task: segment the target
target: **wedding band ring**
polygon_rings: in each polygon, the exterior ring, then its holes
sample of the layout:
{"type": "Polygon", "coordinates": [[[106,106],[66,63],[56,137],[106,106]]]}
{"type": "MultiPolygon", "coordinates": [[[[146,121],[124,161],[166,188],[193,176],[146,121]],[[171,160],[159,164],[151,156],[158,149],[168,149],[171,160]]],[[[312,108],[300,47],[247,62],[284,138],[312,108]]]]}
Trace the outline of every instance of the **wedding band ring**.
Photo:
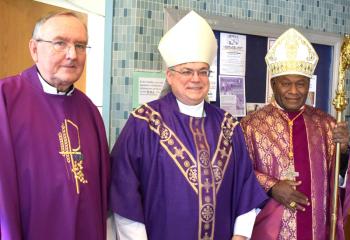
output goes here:
{"type": "Polygon", "coordinates": [[[296,207],[296,203],[297,202],[294,201],[290,202],[289,206],[292,208],[295,208],[296,207]]]}

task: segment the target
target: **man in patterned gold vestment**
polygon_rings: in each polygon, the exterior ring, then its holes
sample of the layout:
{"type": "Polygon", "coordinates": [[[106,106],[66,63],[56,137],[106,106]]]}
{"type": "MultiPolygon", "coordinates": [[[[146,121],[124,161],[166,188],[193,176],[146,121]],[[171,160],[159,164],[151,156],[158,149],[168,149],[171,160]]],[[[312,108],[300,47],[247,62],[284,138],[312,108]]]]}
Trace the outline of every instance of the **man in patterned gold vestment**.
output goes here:
{"type": "MultiPolygon", "coordinates": [[[[307,39],[295,29],[289,29],[278,38],[265,57],[271,77],[271,84],[274,94],[274,101],[263,108],[243,118],[241,122],[257,178],[261,185],[271,198],[257,218],[253,232],[253,239],[263,239],[308,240],[312,239],[323,240],[328,239],[330,222],[330,196],[332,192],[332,175],[335,158],[335,142],[341,143],[342,161],[342,166],[346,173],[348,158],[347,151],[348,147],[349,135],[347,124],[343,122],[336,124],[335,119],[323,111],[305,104],[309,89],[310,79],[315,69],[318,59],[317,53],[307,39]]],[[[342,216],[340,207],[337,239],[344,239],[342,216]]],[[[349,188],[349,182],[345,185],[349,188]]]]}

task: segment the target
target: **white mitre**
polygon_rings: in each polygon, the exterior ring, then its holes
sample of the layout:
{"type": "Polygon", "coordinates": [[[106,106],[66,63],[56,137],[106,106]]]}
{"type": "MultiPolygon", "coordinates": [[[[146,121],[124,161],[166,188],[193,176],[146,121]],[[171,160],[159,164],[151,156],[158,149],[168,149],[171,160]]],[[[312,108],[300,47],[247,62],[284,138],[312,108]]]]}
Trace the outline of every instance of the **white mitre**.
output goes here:
{"type": "Polygon", "coordinates": [[[310,43],[303,35],[293,28],[290,28],[279,37],[268,52],[265,58],[266,63],[270,73],[271,78],[283,75],[293,75],[291,74],[302,75],[311,78],[313,74],[317,64],[318,60],[318,56],[316,52],[310,43]]]}
{"type": "Polygon", "coordinates": [[[204,18],[203,18],[195,12],[191,11],[166,33],[160,41],[158,48],[168,68],[179,64],[191,62],[204,62],[211,65],[214,58],[217,52],[217,41],[211,28],[204,18]]]}

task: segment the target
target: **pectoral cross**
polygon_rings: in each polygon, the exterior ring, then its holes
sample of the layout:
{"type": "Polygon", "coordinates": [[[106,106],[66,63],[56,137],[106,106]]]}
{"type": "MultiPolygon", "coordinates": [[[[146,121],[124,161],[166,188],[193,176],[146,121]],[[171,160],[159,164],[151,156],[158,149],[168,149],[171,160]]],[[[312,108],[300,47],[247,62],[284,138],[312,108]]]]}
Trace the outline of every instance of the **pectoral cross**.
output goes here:
{"type": "Polygon", "coordinates": [[[282,176],[283,180],[295,180],[295,178],[299,176],[299,173],[295,171],[294,170],[293,168],[289,167],[290,168],[286,171],[288,172],[283,173],[282,176]]]}

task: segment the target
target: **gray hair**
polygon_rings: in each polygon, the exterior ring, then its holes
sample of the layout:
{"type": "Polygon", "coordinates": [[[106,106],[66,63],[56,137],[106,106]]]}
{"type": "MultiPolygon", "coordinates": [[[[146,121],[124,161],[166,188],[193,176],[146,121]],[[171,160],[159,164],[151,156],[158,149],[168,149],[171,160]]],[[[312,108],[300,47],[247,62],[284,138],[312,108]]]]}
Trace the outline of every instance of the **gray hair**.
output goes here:
{"type": "Polygon", "coordinates": [[[163,87],[160,94],[159,98],[160,98],[168,94],[168,93],[172,91],[171,87],[168,82],[167,79],[166,79],[163,85],[163,87]]]}
{"type": "Polygon", "coordinates": [[[35,39],[39,38],[41,27],[50,19],[55,17],[62,16],[74,17],[78,19],[83,24],[86,31],[86,34],[88,34],[86,23],[83,21],[81,16],[74,12],[68,11],[64,11],[62,12],[53,12],[39,19],[36,23],[32,34],[32,38],[35,39]]]}

